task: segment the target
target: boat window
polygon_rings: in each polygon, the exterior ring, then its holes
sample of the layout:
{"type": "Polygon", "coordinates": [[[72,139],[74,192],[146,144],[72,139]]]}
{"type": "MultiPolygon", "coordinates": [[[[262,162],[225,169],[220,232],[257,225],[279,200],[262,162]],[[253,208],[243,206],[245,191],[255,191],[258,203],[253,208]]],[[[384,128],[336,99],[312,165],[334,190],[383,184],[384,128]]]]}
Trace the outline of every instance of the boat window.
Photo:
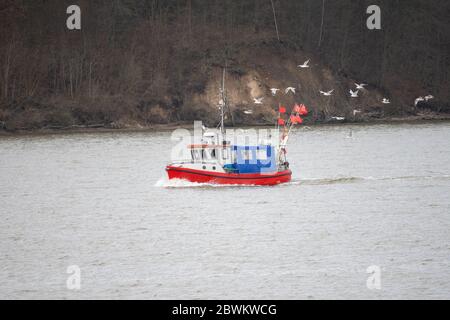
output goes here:
{"type": "Polygon", "coordinates": [[[212,160],[216,159],[215,149],[214,151],[214,149],[210,150],[212,149],[206,149],[205,151],[205,155],[208,160],[212,160]]]}
{"type": "Polygon", "coordinates": [[[249,150],[242,150],[242,159],[245,160],[252,160],[252,152],[249,150]]]}
{"type": "Polygon", "coordinates": [[[202,159],[201,155],[200,150],[192,150],[193,160],[196,161],[202,160],[202,159]]]}
{"type": "Polygon", "coordinates": [[[257,153],[258,160],[267,160],[268,156],[267,158],[267,150],[265,149],[259,149],[257,153]]]}
{"type": "Polygon", "coordinates": [[[222,157],[224,160],[228,159],[228,149],[224,148],[223,150],[222,148],[222,157]]]}

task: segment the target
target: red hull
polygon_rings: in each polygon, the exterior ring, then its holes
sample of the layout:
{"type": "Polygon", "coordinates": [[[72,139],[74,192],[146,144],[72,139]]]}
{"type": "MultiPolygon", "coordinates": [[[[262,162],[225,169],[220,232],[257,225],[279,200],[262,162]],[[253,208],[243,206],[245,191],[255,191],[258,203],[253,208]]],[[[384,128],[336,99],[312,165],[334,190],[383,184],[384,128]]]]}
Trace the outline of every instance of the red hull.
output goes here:
{"type": "Polygon", "coordinates": [[[243,174],[223,173],[195,170],[191,169],[168,166],[166,170],[170,179],[181,179],[197,183],[225,184],[226,185],[267,185],[267,186],[290,182],[292,173],[289,169],[281,172],[277,172],[272,174],[243,174]]]}

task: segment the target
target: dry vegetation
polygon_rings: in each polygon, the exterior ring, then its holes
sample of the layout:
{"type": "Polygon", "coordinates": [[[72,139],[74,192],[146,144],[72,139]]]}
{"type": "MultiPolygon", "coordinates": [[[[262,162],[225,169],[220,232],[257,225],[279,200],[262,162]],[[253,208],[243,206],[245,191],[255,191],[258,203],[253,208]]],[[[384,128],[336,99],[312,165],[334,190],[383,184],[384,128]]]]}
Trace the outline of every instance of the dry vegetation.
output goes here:
{"type": "MultiPolygon", "coordinates": [[[[268,89],[273,86],[281,88],[292,85],[301,88],[297,99],[309,105],[313,111],[313,120],[321,121],[332,115],[351,117],[353,109],[358,108],[365,112],[355,121],[378,117],[416,115],[419,111],[413,103],[417,96],[432,93],[437,99],[426,108],[439,112],[449,112],[450,21],[448,17],[450,2],[442,0],[378,1],[383,10],[383,31],[370,31],[365,27],[366,9],[371,1],[325,1],[324,21],[320,43],[322,0],[275,0],[281,43],[276,37],[270,0],[214,1],[188,0],[117,0],[113,1],[3,0],[0,4],[0,128],[11,130],[82,126],[135,127],[200,119],[213,124],[216,120],[216,103],[221,70],[226,60],[228,64],[228,82],[231,104],[230,123],[265,123],[273,121],[278,100],[272,98],[268,89]],[[65,28],[66,7],[76,2],[82,9],[82,31],[70,31],[65,28]],[[370,83],[369,91],[356,101],[349,98],[347,91],[354,81],[370,83]],[[318,90],[336,88],[336,95],[332,98],[320,97],[318,90]],[[295,66],[311,57],[312,69],[299,71],[295,66]],[[266,96],[264,107],[254,107],[252,96],[266,96]],[[383,96],[391,97],[392,104],[386,107],[379,102],[383,96]],[[243,114],[246,109],[253,109],[253,115],[243,114]]],[[[283,96],[281,102],[288,104],[295,102],[292,97],[283,96]]]]}

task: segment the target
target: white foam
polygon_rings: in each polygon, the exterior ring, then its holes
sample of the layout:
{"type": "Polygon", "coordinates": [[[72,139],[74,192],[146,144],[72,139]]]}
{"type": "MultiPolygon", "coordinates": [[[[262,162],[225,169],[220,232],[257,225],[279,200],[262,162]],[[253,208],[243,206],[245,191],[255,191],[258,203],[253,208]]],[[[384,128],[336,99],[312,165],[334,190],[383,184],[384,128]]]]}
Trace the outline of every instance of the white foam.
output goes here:
{"type": "Polygon", "coordinates": [[[154,187],[169,188],[237,188],[235,187],[243,188],[268,187],[266,186],[251,185],[229,184],[221,184],[205,183],[201,183],[191,182],[186,180],[180,179],[172,179],[170,180],[166,177],[162,177],[155,183],[154,187]]]}
{"type": "Polygon", "coordinates": [[[206,184],[204,184],[196,183],[181,179],[172,179],[170,180],[166,177],[162,177],[155,183],[155,187],[170,188],[174,188],[181,187],[179,188],[192,187],[196,187],[201,186],[206,184]]]}
{"type": "Polygon", "coordinates": [[[206,183],[200,183],[192,182],[182,179],[170,179],[170,180],[166,177],[162,177],[156,182],[155,187],[170,188],[180,188],[211,187],[219,187],[228,186],[226,185],[222,185],[206,183]]]}

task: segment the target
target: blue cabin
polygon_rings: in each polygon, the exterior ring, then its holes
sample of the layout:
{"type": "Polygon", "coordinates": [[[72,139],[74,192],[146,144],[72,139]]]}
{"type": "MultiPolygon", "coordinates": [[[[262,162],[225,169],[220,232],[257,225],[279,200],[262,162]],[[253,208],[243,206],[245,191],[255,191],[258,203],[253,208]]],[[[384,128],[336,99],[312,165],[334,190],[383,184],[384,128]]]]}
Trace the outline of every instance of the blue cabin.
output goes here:
{"type": "Polygon", "coordinates": [[[227,172],[246,174],[256,174],[277,171],[277,165],[275,147],[268,145],[262,146],[233,146],[231,147],[234,157],[233,156],[234,161],[232,164],[228,164],[223,167],[227,172]]]}

